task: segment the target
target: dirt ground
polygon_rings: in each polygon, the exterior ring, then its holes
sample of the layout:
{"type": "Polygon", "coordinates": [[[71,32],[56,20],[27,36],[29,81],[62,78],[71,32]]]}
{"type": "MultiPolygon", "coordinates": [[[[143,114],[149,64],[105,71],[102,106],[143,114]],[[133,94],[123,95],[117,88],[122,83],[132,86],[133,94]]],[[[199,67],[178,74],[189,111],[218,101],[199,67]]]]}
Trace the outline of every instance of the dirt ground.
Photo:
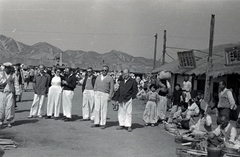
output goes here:
{"type": "MultiPolygon", "coordinates": [[[[23,93],[22,102],[18,103],[18,107],[16,110],[16,119],[11,128],[3,128],[0,132],[1,135],[7,136],[19,142],[20,146],[16,149],[6,150],[4,157],[80,157],[78,156],[87,157],[144,157],[148,156],[153,157],[172,157],[176,156],[176,149],[178,145],[174,141],[174,137],[165,131],[162,124],[154,127],[144,127],[142,118],[143,110],[143,106],[142,102],[138,100],[134,100],[133,109],[133,132],[130,133],[125,130],[116,130],[118,125],[117,116],[117,112],[112,110],[112,106],[109,104],[108,111],[107,128],[103,130],[99,128],[91,128],[92,123],[89,121],[84,122],[80,121],[82,113],[81,111],[82,97],[81,88],[79,85],[75,90],[75,94],[73,100],[73,121],[69,122],[64,122],[60,120],[48,119],[42,119],[36,118],[28,119],[29,111],[33,98],[33,93],[31,89],[31,83],[29,89],[29,90],[23,93]]],[[[45,107],[45,114],[46,112],[46,105],[45,107]]]]}

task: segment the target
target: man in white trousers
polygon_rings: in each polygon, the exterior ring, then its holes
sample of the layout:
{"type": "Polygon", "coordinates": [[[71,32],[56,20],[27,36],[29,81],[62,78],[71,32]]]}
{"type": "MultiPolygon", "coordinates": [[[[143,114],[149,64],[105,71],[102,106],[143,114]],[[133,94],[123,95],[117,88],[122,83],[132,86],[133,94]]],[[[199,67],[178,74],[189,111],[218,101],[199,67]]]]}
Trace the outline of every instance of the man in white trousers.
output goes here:
{"type": "Polygon", "coordinates": [[[40,118],[42,118],[43,110],[44,106],[44,102],[46,97],[48,93],[50,78],[50,76],[46,73],[44,71],[45,68],[44,65],[39,65],[38,70],[39,71],[37,75],[34,76],[33,82],[34,98],[30,111],[30,115],[27,117],[31,118],[37,116],[40,118]]]}
{"type": "Polygon", "coordinates": [[[74,74],[73,75],[73,70],[70,68],[68,67],[64,69],[65,73],[65,74],[62,81],[63,88],[62,97],[63,113],[64,118],[62,119],[66,122],[67,121],[71,121],[72,115],[72,101],[74,94],[74,89],[76,88],[76,84],[77,80],[74,74]]]}
{"type": "Polygon", "coordinates": [[[115,101],[118,101],[119,105],[118,116],[119,124],[119,128],[118,126],[117,130],[122,130],[126,128],[127,128],[128,132],[132,132],[132,127],[131,129],[132,121],[132,100],[135,99],[138,91],[137,82],[129,76],[129,69],[125,69],[123,72],[123,80],[120,82],[119,87],[116,93],[115,101]]]}
{"type": "Polygon", "coordinates": [[[90,120],[93,121],[94,119],[93,110],[94,112],[94,87],[96,78],[93,74],[93,70],[92,67],[90,67],[87,69],[87,73],[83,81],[82,88],[83,97],[82,108],[82,114],[83,118],[82,121],[86,121],[90,120]]]}
{"type": "Polygon", "coordinates": [[[102,74],[97,77],[95,82],[94,89],[94,94],[95,100],[94,98],[95,103],[94,112],[94,125],[90,126],[93,127],[97,127],[101,126],[101,129],[105,129],[106,127],[107,112],[108,102],[112,99],[114,88],[114,84],[113,79],[112,77],[107,75],[109,71],[109,67],[107,66],[103,66],[102,73],[102,74]]]}

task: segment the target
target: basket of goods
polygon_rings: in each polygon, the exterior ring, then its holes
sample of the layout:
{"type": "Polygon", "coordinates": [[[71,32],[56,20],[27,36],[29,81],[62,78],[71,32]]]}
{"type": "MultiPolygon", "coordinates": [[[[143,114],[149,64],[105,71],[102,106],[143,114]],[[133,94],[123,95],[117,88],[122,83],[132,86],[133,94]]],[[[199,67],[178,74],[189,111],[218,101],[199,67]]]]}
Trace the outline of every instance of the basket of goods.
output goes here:
{"type": "Polygon", "coordinates": [[[171,73],[168,71],[162,71],[158,73],[158,78],[161,79],[166,79],[164,80],[169,79],[171,78],[171,73]]]}
{"type": "Polygon", "coordinates": [[[183,141],[182,136],[178,130],[177,129],[174,133],[175,138],[175,142],[178,143],[182,143],[183,141]]]}

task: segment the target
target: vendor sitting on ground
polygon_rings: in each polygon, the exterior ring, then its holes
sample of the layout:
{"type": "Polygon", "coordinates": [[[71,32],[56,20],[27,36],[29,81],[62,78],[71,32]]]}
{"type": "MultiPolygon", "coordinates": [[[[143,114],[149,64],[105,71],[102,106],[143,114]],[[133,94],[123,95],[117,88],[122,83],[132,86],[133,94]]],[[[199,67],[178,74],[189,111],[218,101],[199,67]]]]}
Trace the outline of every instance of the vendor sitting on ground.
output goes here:
{"type": "Polygon", "coordinates": [[[235,127],[229,122],[229,118],[225,115],[221,115],[219,118],[218,122],[220,123],[216,129],[211,133],[210,133],[208,138],[208,142],[210,146],[220,147],[224,144],[224,140],[225,141],[232,143],[236,140],[237,135],[237,131],[235,127]]]}
{"type": "Polygon", "coordinates": [[[188,103],[188,107],[186,111],[182,113],[182,117],[185,117],[185,119],[189,119],[193,116],[198,116],[200,112],[198,105],[192,100],[194,99],[190,99],[188,103]]]}
{"type": "Polygon", "coordinates": [[[201,116],[197,123],[194,125],[190,126],[190,131],[194,132],[192,133],[197,132],[206,133],[210,131],[212,131],[212,120],[211,116],[207,114],[207,109],[208,105],[204,102],[206,101],[202,101],[200,105],[200,112],[201,116]]]}

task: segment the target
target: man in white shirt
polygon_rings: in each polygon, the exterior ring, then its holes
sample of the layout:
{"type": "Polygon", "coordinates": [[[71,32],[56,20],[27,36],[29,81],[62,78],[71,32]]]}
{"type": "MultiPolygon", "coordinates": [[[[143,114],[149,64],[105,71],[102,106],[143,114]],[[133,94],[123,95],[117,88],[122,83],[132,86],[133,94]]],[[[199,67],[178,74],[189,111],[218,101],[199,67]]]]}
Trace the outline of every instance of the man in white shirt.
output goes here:
{"type": "Polygon", "coordinates": [[[185,94],[185,102],[188,103],[188,102],[191,98],[191,93],[192,85],[191,81],[190,81],[188,76],[185,76],[184,78],[182,91],[183,91],[184,96],[185,94]]]}
{"type": "Polygon", "coordinates": [[[235,101],[233,97],[233,95],[231,91],[232,90],[227,89],[226,86],[226,82],[224,81],[220,81],[219,83],[219,87],[220,91],[218,97],[219,95],[219,101],[217,107],[218,107],[219,115],[219,116],[224,115],[228,116],[229,118],[230,110],[235,110],[237,106],[236,107],[235,101]]]}

